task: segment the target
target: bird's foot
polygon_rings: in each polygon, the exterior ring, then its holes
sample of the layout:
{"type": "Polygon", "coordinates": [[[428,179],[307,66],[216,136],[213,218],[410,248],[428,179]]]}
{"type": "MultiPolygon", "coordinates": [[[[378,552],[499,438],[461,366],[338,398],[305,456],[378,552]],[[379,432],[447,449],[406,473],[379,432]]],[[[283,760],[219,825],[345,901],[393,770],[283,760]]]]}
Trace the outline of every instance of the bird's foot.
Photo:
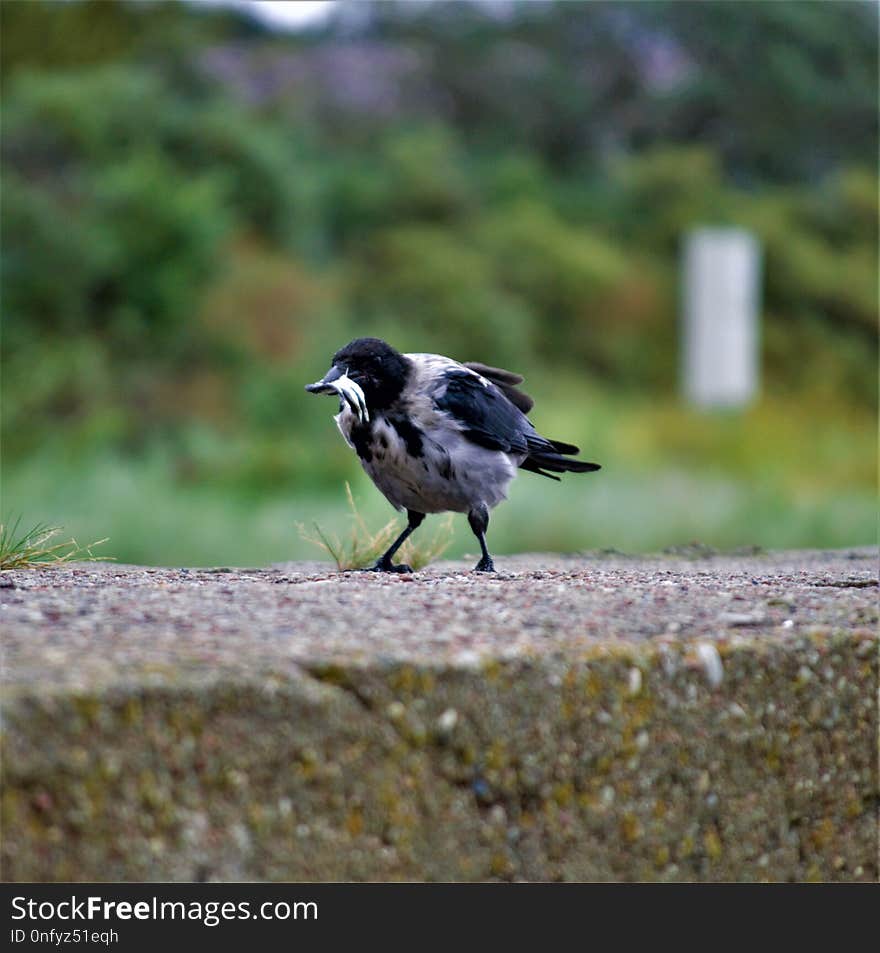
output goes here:
{"type": "Polygon", "coordinates": [[[489,556],[483,556],[474,568],[474,571],[479,572],[496,572],[492,558],[489,556]]]}
{"type": "Polygon", "coordinates": [[[366,567],[360,571],[395,573],[413,573],[413,569],[408,564],[392,564],[390,560],[379,559],[372,567],[366,567]]]}

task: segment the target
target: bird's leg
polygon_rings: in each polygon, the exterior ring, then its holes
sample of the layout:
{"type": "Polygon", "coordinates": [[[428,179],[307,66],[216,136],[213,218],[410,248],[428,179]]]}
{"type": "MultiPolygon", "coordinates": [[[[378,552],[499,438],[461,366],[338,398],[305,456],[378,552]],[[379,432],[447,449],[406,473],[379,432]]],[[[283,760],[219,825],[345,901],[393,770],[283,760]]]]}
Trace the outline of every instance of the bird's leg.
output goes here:
{"type": "Polygon", "coordinates": [[[422,522],[425,518],[425,514],[408,510],[408,525],[396,539],[388,549],[369,570],[379,572],[412,573],[412,568],[405,564],[392,564],[392,558],[403,543],[422,522]]]}
{"type": "Polygon", "coordinates": [[[482,557],[475,567],[475,571],[486,572],[495,572],[494,563],[486,545],[485,534],[489,521],[489,512],[485,504],[481,504],[468,513],[468,521],[472,530],[477,537],[482,551],[482,557]]]}

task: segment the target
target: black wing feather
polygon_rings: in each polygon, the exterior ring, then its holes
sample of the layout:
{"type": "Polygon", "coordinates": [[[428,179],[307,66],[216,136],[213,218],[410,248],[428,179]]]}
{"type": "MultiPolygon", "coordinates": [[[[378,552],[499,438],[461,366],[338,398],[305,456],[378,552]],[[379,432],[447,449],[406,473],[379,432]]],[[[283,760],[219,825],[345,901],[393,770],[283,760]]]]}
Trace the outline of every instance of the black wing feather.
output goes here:
{"type": "Polygon", "coordinates": [[[445,391],[434,399],[435,406],[440,410],[448,413],[462,424],[464,435],[473,442],[488,449],[526,455],[520,467],[554,479],[550,474],[568,472],[588,472],[600,468],[597,464],[567,459],[562,454],[575,454],[580,451],[575,445],[549,440],[538,433],[525,415],[507,396],[503,389],[492,382],[486,384],[478,377],[466,371],[451,370],[444,374],[445,391]]]}
{"type": "Polygon", "coordinates": [[[474,371],[498,386],[507,399],[524,414],[528,414],[534,405],[532,398],[515,386],[523,382],[522,376],[506,370],[486,365],[479,362],[465,362],[464,366],[474,371]]]}
{"type": "Polygon", "coordinates": [[[522,412],[506,398],[502,391],[494,383],[484,384],[475,374],[465,371],[451,370],[444,374],[445,392],[434,400],[437,408],[450,414],[464,425],[464,434],[474,442],[488,449],[520,453],[528,452],[528,435],[535,430],[522,412]]]}

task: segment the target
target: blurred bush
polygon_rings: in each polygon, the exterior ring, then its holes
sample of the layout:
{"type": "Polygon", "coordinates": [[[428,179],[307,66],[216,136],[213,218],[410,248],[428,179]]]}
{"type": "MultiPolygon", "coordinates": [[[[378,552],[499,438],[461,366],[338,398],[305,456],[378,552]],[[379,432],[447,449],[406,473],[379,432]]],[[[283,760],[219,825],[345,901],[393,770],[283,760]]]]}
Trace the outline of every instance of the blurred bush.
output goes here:
{"type": "MultiPolygon", "coordinates": [[[[528,371],[547,418],[584,435],[583,415],[569,415],[587,391],[674,408],[677,372],[678,255],[683,234],[694,224],[734,224],[753,229],[764,247],[764,387],[777,422],[785,405],[801,416],[808,435],[819,403],[864,422],[876,409],[878,201],[876,122],[862,81],[877,74],[869,4],[513,4],[503,17],[472,5],[365,3],[303,36],[274,36],[240,13],[181,4],[35,3],[2,5],[4,467],[15,469],[55,447],[71,478],[104,455],[169,460],[176,481],[248,494],[327,487],[351,472],[351,459],[301,385],[322,373],[335,349],[355,334],[383,334],[405,350],[435,350],[528,371]],[[719,45],[719,35],[750,54],[738,59],[719,45]]],[[[681,407],[653,419],[673,459],[716,464],[753,478],[755,459],[768,452],[766,427],[723,430],[748,446],[741,455],[725,453],[681,407]]],[[[841,447],[840,481],[866,472],[851,460],[871,443],[860,423],[841,447]]],[[[639,430],[643,461],[656,465],[654,438],[639,430]]],[[[791,479],[803,462],[783,453],[791,479]]]]}

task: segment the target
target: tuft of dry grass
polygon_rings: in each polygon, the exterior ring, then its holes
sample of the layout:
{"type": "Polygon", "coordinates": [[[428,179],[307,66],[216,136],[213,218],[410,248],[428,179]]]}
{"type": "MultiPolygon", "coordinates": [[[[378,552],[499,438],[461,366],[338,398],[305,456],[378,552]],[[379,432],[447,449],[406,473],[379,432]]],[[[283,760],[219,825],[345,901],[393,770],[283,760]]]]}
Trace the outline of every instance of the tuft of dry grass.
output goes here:
{"type": "MultiPolygon", "coordinates": [[[[340,571],[369,568],[383,554],[403,529],[394,518],[377,530],[370,530],[357,508],[349,483],[345,482],[351,531],[343,536],[326,532],[315,522],[311,532],[301,523],[297,524],[300,538],[328,553],[340,571]]],[[[449,514],[435,529],[432,536],[421,531],[403,543],[394,559],[409,565],[415,570],[423,568],[438,559],[452,542],[452,514],[449,514]]]]}
{"type": "Polygon", "coordinates": [[[86,546],[81,546],[73,539],[53,542],[61,532],[61,528],[39,523],[26,532],[20,532],[20,517],[13,523],[0,524],[0,570],[23,569],[56,565],[78,559],[98,561],[102,561],[113,557],[95,557],[91,549],[108,541],[105,537],[86,546]]]}

